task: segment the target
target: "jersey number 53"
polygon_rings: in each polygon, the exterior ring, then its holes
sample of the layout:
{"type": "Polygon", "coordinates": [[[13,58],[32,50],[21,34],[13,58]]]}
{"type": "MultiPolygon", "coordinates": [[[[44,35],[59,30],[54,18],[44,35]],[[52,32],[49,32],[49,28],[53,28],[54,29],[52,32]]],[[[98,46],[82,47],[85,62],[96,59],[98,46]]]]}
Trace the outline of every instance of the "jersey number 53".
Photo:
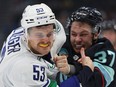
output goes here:
{"type": "Polygon", "coordinates": [[[45,77],[45,67],[40,66],[36,65],[33,65],[33,71],[34,75],[33,76],[33,80],[35,80],[44,81],[45,77]]]}

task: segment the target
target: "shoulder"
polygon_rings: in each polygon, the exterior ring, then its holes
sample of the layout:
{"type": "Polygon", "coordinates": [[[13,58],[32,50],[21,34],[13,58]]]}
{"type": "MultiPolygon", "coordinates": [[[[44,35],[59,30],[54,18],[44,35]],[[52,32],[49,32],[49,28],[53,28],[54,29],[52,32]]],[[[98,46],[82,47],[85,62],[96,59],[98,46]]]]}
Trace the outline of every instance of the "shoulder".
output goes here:
{"type": "Polygon", "coordinates": [[[111,47],[109,48],[113,47],[113,46],[110,41],[106,38],[102,38],[98,39],[98,40],[96,44],[96,45],[100,46],[99,45],[107,47],[111,47]]]}
{"type": "Polygon", "coordinates": [[[90,56],[92,59],[94,55],[96,57],[99,53],[99,57],[100,56],[102,52],[102,55],[109,57],[109,52],[112,52],[115,56],[115,51],[112,45],[109,40],[105,38],[100,38],[102,39],[98,39],[97,43],[96,43],[86,50],[86,55],[90,56]]]}
{"type": "Polygon", "coordinates": [[[92,45],[89,49],[96,51],[103,50],[114,50],[113,46],[109,40],[105,38],[101,38],[99,39],[98,39],[96,43],[92,45]]]}
{"type": "Polygon", "coordinates": [[[24,34],[24,29],[21,27],[18,28],[13,30],[7,38],[3,46],[1,51],[2,55],[9,55],[10,54],[19,52],[22,48],[22,43],[21,38],[24,34]]]}

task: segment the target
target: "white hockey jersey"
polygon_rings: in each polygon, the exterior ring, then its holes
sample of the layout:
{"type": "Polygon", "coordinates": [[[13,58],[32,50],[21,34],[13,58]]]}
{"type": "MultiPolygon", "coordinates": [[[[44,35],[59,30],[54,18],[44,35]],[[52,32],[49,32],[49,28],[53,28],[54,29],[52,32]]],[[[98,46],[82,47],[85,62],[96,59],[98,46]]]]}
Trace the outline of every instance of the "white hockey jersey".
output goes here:
{"type": "MultiPolygon", "coordinates": [[[[27,49],[25,42],[24,33],[25,33],[23,28],[21,27],[17,29],[12,31],[10,35],[8,37],[1,51],[0,72],[0,87],[57,87],[57,85],[55,81],[53,81],[58,71],[56,67],[50,63],[38,56],[32,53],[28,50],[27,49]]],[[[55,42],[54,43],[51,51],[51,55],[54,56],[59,50],[62,46],[66,40],[66,38],[65,34],[64,29],[60,27],[61,28],[56,34],[55,42]],[[63,36],[64,38],[61,37],[63,36]],[[56,41],[59,40],[61,41],[56,41]]],[[[58,21],[57,22],[58,24],[58,21]]]]}

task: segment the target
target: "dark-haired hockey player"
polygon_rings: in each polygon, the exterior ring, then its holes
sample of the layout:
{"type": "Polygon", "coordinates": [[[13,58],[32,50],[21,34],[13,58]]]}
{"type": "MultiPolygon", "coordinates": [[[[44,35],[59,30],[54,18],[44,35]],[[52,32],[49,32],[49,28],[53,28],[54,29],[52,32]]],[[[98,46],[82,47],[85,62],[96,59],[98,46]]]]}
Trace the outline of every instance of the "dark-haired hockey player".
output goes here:
{"type": "MultiPolygon", "coordinates": [[[[89,7],[80,7],[77,11],[73,12],[69,18],[68,19],[66,30],[67,32],[67,41],[59,53],[59,55],[64,55],[68,56],[68,61],[70,65],[70,69],[69,67],[70,72],[67,74],[71,75],[73,74],[78,77],[78,78],[82,85],[82,87],[108,87],[114,79],[115,72],[116,68],[115,64],[116,59],[116,55],[112,45],[110,41],[104,38],[99,39],[98,37],[100,32],[100,26],[97,24],[103,21],[102,16],[100,12],[97,9],[89,7]],[[85,51],[85,53],[82,51],[84,47],[85,51]],[[93,63],[92,65],[91,61],[92,59],[93,63]],[[84,55],[84,56],[81,55],[85,54],[84,55]]],[[[65,70],[59,69],[65,67],[63,66],[58,69],[62,72],[65,70]]],[[[57,60],[55,64],[60,65],[60,64],[57,60]]],[[[62,77],[64,78],[65,76],[64,77],[60,75],[60,82],[62,77]]],[[[74,78],[72,77],[71,77],[69,78],[74,78]]]]}

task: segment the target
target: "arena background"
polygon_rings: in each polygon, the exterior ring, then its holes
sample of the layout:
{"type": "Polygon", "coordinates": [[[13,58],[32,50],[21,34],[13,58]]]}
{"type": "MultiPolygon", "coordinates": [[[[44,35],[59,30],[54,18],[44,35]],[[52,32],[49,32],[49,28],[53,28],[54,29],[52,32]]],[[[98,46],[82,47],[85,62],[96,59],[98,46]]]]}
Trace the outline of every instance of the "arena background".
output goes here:
{"type": "Polygon", "coordinates": [[[0,0],[0,49],[2,46],[3,42],[11,31],[16,28],[20,26],[20,23],[21,15],[25,7],[29,4],[41,3],[41,2],[45,3],[52,8],[53,12],[55,13],[56,17],[63,25],[64,26],[65,26],[65,22],[67,18],[71,13],[77,9],[82,6],[89,6],[94,7],[101,11],[103,15],[104,19],[104,20],[115,19],[116,19],[116,0],[0,0]]]}

